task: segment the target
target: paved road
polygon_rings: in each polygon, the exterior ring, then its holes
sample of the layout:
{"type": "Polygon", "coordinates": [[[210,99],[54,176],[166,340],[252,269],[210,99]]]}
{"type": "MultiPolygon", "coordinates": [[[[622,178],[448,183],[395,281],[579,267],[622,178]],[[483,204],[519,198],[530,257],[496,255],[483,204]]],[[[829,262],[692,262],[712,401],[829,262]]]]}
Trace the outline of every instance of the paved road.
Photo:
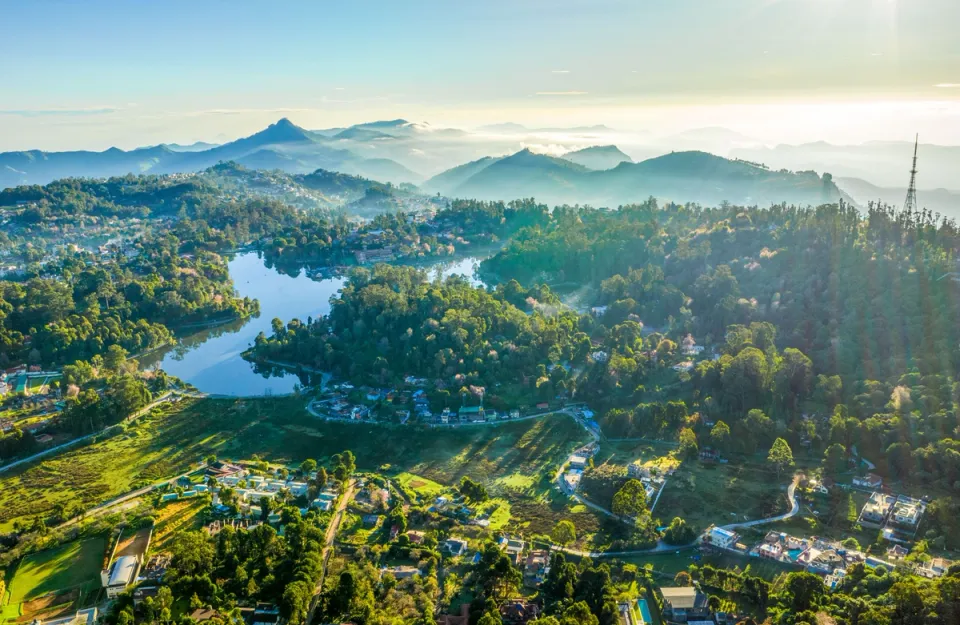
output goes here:
{"type": "MultiPolygon", "coordinates": [[[[56,446],[47,449],[22,459],[0,466],[0,474],[18,466],[30,463],[52,454],[74,446],[84,441],[89,440],[102,434],[116,425],[112,425],[93,433],[76,438],[56,446]]],[[[168,402],[172,396],[192,397],[197,398],[206,396],[204,394],[181,391],[168,391],[154,400],[148,405],[127,417],[122,423],[132,422],[162,403],[168,402]]]]}
{"type": "Polygon", "coordinates": [[[325,538],[325,545],[322,554],[323,567],[320,579],[314,591],[313,595],[305,622],[308,624],[312,623],[315,611],[319,603],[320,595],[322,591],[328,563],[333,550],[334,541],[348,503],[353,498],[357,482],[356,478],[353,478],[342,496],[329,525],[327,531],[325,538]]]}
{"type": "Polygon", "coordinates": [[[795,475],[787,490],[787,498],[791,505],[791,509],[786,513],[765,518],[749,521],[729,524],[722,526],[725,529],[747,528],[768,523],[778,522],[789,519],[796,515],[799,511],[799,504],[795,492],[799,482],[799,475],[795,475]]]}

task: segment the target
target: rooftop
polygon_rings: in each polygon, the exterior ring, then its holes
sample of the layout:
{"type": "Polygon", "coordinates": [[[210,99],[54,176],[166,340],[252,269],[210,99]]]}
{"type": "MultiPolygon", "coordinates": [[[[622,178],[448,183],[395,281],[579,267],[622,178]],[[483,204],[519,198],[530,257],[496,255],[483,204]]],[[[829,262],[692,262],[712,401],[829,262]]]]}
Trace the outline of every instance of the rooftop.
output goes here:
{"type": "Polygon", "coordinates": [[[117,586],[121,585],[125,586],[131,583],[135,575],[138,564],[137,557],[128,555],[122,556],[115,561],[108,580],[108,586],[117,586]]]}
{"type": "Polygon", "coordinates": [[[666,603],[667,601],[673,609],[688,609],[697,607],[698,603],[698,590],[694,587],[668,587],[660,589],[666,603]]]}

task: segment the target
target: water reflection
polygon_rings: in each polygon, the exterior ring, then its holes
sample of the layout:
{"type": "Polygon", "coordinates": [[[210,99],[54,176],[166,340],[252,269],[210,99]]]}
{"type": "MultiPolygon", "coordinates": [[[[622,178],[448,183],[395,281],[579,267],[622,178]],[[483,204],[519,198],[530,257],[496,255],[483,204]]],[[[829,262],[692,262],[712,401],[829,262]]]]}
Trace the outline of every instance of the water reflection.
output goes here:
{"type": "MultiPolygon", "coordinates": [[[[291,393],[297,384],[310,385],[318,381],[316,372],[299,372],[274,366],[254,366],[241,358],[241,353],[251,346],[259,331],[270,335],[272,318],[279,318],[286,322],[293,318],[304,320],[325,315],[330,309],[330,298],[337,295],[347,278],[340,276],[312,279],[302,271],[270,266],[254,251],[237,255],[229,261],[229,270],[238,294],[259,300],[261,312],[259,316],[230,322],[183,335],[177,345],[145,355],[140,359],[141,365],[148,368],[156,365],[207,393],[215,395],[248,396],[291,393]]],[[[425,263],[423,267],[431,278],[461,274],[477,287],[483,284],[473,274],[482,257],[472,256],[445,261],[425,263]]]]}

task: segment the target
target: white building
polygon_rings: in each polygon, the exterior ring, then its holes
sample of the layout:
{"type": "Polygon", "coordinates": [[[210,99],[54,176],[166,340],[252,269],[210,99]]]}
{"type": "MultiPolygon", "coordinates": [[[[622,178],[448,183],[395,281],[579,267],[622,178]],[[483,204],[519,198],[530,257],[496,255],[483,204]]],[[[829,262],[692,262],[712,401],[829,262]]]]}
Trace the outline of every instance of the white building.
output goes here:
{"type": "Polygon", "coordinates": [[[126,590],[136,579],[140,564],[137,556],[120,556],[115,560],[110,568],[101,572],[101,581],[106,590],[108,598],[114,599],[126,590]]]}
{"type": "Polygon", "coordinates": [[[727,549],[732,548],[736,543],[738,539],[738,535],[734,532],[723,528],[714,526],[708,530],[704,537],[706,542],[717,547],[727,549]]]}

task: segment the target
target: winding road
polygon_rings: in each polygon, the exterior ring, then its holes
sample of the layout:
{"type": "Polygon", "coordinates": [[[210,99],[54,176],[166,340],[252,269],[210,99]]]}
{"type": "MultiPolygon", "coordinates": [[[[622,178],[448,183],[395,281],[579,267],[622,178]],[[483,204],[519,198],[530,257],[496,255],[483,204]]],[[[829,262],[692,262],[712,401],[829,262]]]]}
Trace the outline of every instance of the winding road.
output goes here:
{"type": "MultiPolygon", "coordinates": [[[[582,551],[566,547],[553,546],[553,551],[561,551],[575,556],[597,558],[651,554],[690,549],[699,545],[699,539],[686,545],[669,545],[660,540],[654,548],[620,551],[582,551]]],[[[786,495],[791,507],[787,512],[773,516],[720,526],[724,529],[746,528],[790,519],[798,513],[800,508],[795,492],[799,482],[799,475],[795,475],[788,486],[786,495]]],[[[610,510],[587,499],[569,487],[563,479],[563,471],[569,460],[557,469],[554,480],[561,492],[591,509],[630,524],[630,521],[616,515],[610,510]]],[[[601,436],[572,412],[568,410],[562,411],[574,418],[591,436],[597,445],[601,436]]],[[[661,487],[654,502],[654,507],[666,485],[666,480],[661,487]]],[[[594,455],[600,450],[598,445],[593,453],[594,455]]],[[[571,456],[576,455],[576,450],[571,456]]]]}

